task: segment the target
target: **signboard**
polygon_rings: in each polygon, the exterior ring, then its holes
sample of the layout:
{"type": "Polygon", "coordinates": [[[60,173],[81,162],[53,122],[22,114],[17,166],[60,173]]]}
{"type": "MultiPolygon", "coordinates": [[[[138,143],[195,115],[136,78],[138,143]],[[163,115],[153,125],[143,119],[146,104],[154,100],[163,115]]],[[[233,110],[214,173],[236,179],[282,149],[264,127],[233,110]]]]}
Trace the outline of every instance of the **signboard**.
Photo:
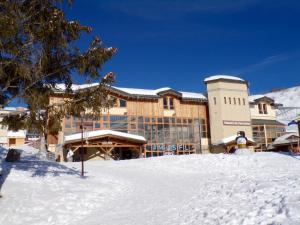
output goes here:
{"type": "Polygon", "coordinates": [[[190,145],[178,145],[174,144],[166,145],[163,144],[159,145],[152,145],[152,150],[155,151],[175,151],[179,150],[180,151],[185,151],[192,150],[192,146],[190,145]]]}
{"type": "Polygon", "coordinates": [[[249,121],[235,121],[223,120],[223,124],[226,125],[241,126],[250,126],[251,124],[251,122],[249,121]]]}

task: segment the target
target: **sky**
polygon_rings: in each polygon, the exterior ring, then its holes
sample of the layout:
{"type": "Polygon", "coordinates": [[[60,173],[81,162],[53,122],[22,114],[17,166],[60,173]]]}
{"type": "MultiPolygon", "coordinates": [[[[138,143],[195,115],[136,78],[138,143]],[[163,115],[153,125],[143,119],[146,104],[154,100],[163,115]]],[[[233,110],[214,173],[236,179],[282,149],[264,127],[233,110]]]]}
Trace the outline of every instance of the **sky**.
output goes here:
{"type": "MultiPolygon", "coordinates": [[[[103,74],[109,71],[115,72],[117,81],[115,86],[154,89],[162,87],[170,87],[180,91],[206,92],[204,78],[216,74],[226,74],[239,76],[249,81],[251,94],[264,93],[276,88],[285,88],[300,85],[299,75],[300,71],[300,1],[294,0],[189,0],[94,0],[86,1],[75,0],[71,8],[64,6],[68,17],[73,20],[79,20],[82,24],[91,26],[93,30],[92,35],[99,36],[107,47],[113,46],[118,48],[118,52],[103,68],[103,74]]],[[[91,37],[83,36],[79,43],[81,48],[87,48],[91,37]]],[[[76,82],[81,83],[81,79],[77,78],[76,82]]]]}

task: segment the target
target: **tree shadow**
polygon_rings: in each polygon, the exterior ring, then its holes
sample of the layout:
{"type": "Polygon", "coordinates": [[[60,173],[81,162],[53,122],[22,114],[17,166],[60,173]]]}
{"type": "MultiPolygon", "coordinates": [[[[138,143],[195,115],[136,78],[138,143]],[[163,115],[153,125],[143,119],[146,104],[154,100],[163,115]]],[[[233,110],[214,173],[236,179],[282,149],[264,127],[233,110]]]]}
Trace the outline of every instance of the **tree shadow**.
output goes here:
{"type": "Polygon", "coordinates": [[[56,162],[50,161],[46,161],[40,160],[36,154],[32,155],[29,154],[23,155],[24,151],[22,151],[21,158],[19,162],[6,162],[5,159],[8,150],[4,148],[0,147],[0,161],[1,165],[0,172],[0,198],[1,196],[1,190],[4,184],[12,169],[15,170],[27,171],[30,172],[32,177],[56,176],[67,175],[75,175],[80,177],[81,173],[77,169],[68,167],[62,164],[56,162]]]}

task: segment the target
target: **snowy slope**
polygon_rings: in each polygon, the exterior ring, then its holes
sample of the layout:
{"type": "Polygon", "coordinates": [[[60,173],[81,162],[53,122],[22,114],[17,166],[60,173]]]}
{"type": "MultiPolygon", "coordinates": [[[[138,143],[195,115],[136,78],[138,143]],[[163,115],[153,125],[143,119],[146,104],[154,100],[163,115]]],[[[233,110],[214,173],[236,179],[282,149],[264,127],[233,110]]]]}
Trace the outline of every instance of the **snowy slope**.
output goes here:
{"type": "MultiPolygon", "coordinates": [[[[4,197],[0,199],[0,225],[7,225],[64,225],[82,224],[89,225],[177,225],[228,224],[232,225],[271,224],[300,224],[300,162],[298,158],[276,153],[258,153],[250,155],[225,155],[221,154],[178,156],[167,156],[155,158],[120,161],[97,161],[85,163],[87,174],[86,179],[81,179],[79,175],[80,163],[67,163],[61,164],[39,161],[28,153],[20,163],[14,164],[2,190],[4,197]]],[[[1,164],[6,168],[12,164],[1,164]]]]}
{"type": "Polygon", "coordinates": [[[276,104],[277,103],[283,104],[284,107],[300,107],[300,86],[296,86],[296,87],[289,88],[274,92],[270,92],[265,94],[267,96],[275,100],[276,104]]]}

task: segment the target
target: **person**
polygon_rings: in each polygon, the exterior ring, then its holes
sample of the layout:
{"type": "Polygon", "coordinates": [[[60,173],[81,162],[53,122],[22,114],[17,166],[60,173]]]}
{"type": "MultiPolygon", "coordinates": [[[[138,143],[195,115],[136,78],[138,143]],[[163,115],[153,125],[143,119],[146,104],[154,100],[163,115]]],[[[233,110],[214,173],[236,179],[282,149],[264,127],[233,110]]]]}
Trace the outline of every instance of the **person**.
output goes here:
{"type": "Polygon", "coordinates": [[[70,148],[67,153],[67,161],[69,162],[73,162],[73,158],[74,154],[72,150],[70,148]]]}

